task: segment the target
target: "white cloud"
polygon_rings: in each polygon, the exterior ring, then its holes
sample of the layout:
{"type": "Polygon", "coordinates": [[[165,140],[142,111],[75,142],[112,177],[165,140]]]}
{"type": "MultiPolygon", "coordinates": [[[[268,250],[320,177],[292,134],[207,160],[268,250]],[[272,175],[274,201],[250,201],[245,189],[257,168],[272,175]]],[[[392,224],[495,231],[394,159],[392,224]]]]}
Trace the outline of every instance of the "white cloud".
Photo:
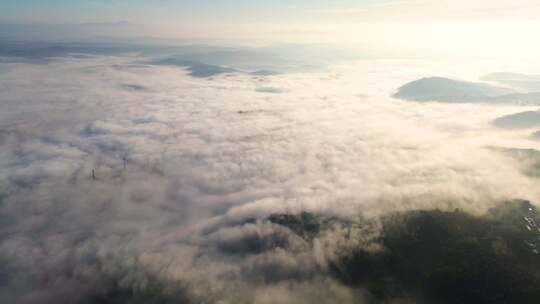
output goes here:
{"type": "Polygon", "coordinates": [[[338,228],[333,236],[321,237],[316,248],[282,228],[260,220],[272,213],[305,210],[348,218],[360,215],[373,218],[399,210],[458,207],[479,214],[499,200],[519,197],[539,202],[538,180],[524,176],[516,162],[486,146],[538,147],[525,132],[494,130],[489,121],[519,108],[509,106],[422,104],[402,102],[388,97],[401,84],[434,73],[471,79],[496,68],[492,63],[461,67],[452,64],[418,61],[367,61],[310,74],[286,74],[264,78],[240,74],[216,77],[212,80],[191,78],[178,67],[130,65],[140,57],[99,57],[87,59],[61,59],[45,65],[5,64],[7,72],[0,74],[1,99],[6,101],[0,119],[0,183],[1,215],[6,218],[0,245],[0,257],[8,258],[20,270],[11,272],[17,277],[9,283],[25,282],[35,288],[30,293],[28,286],[0,290],[0,295],[31,303],[43,303],[61,296],[78,302],[95,284],[105,289],[110,276],[137,290],[156,277],[179,287],[186,281],[195,297],[229,297],[230,303],[240,299],[256,303],[312,301],[314,296],[322,302],[353,302],[357,293],[328,278],[313,277],[313,270],[325,268],[325,261],[335,254],[328,249],[344,237],[338,228]],[[258,254],[238,256],[224,253],[243,249],[253,238],[285,245],[258,254]],[[262,94],[256,90],[262,87],[276,88],[282,94],[262,94]],[[145,90],[132,90],[124,84],[144,85],[145,90]],[[57,283],[48,283],[47,277],[57,278],[57,283]],[[90,176],[94,168],[96,181],[90,176]],[[247,225],[237,224],[252,219],[247,225]]]}

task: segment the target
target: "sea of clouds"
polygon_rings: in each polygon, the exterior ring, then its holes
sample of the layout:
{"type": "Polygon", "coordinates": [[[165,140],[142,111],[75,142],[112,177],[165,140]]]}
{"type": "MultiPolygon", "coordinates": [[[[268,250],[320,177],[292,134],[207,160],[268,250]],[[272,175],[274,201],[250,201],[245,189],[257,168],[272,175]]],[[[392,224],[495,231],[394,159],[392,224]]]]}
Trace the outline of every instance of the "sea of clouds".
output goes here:
{"type": "Polygon", "coordinates": [[[329,262],[350,246],[345,240],[349,231],[337,227],[309,243],[285,228],[265,220],[269,215],[307,212],[345,219],[376,219],[391,212],[423,209],[461,210],[480,215],[500,201],[518,198],[540,203],[540,180],[524,173],[527,164],[494,148],[540,149],[540,143],[530,136],[531,130],[500,130],[491,121],[503,115],[537,109],[531,106],[476,104],[415,103],[390,97],[403,84],[432,74],[474,81],[485,74],[510,68],[487,62],[468,64],[414,60],[367,60],[329,67],[321,71],[261,76],[237,72],[196,79],[181,67],[149,64],[147,59],[133,55],[111,56],[63,57],[40,63],[7,60],[0,64],[0,297],[4,303],[140,303],[121,299],[128,294],[152,290],[189,303],[358,303],[366,294],[362,289],[349,288],[326,274],[329,262]]]}

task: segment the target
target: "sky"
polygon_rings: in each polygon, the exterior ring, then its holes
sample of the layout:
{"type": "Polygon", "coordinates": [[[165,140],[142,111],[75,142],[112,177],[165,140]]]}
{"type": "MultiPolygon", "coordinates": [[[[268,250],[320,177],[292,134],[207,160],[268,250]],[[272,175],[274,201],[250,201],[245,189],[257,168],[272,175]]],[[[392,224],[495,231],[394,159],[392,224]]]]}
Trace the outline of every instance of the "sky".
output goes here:
{"type": "Polygon", "coordinates": [[[454,1],[436,0],[345,0],[338,1],[320,0],[309,1],[301,0],[284,1],[240,0],[223,1],[207,0],[160,0],[156,1],[140,0],[127,1],[83,0],[72,1],[64,0],[43,1],[33,0],[23,0],[21,1],[6,1],[1,4],[3,8],[0,17],[3,23],[45,22],[64,23],[118,21],[118,18],[147,23],[159,22],[164,20],[151,20],[158,12],[160,19],[189,17],[193,15],[204,18],[200,21],[235,19],[236,22],[256,21],[274,21],[282,19],[292,23],[296,20],[300,22],[327,17],[331,19],[333,15],[367,18],[367,14],[384,17],[392,16],[401,18],[406,15],[410,18],[477,18],[506,16],[522,18],[525,14],[533,19],[540,8],[540,4],[533,0],[518,0],[510,2],[499,0],[454,1]]]}
{"type": "MultiPolygon", "coordinates": [[[[295,0],[289,1],[235,0],[231,1],[191,0],[174,1],[170,0],[149,1],[141,0],[127,1],[81,0],[77,1],[59,0],[48,1],[23,0],[19,1],[1,1],[0,9],[0,32],[7,24],[30,25],[35,26],[29,32],[34,33],[33,39],[70,39],[91,36],[122,36],[139,37],[146,36],[158,38],[212,40],[227,43],[240,43],[254,45],[284,43],[322,43],[371,46],[376,48],[397,49],[406,52],[438,53],[457,56],[463,55],[484,56],[518,56],[532,58],[540,51],[540,45],[535,38],[540,28],[540,2],[533,0],[518,0],[510,2],[503,0],[452,0],[400,0],[330,1],[326,0],[306,1],[295,0]],[[47,26],[58,25],[71,30],[71,36],[62,37],[58,28],[49,31],[57,34],[42,33],[47,26]],[[73,34],[82,28],[87,29],[83,34],[73,34]]],[[[17,30],[9,29],[12,36],[17,34],[17,30]]]]}

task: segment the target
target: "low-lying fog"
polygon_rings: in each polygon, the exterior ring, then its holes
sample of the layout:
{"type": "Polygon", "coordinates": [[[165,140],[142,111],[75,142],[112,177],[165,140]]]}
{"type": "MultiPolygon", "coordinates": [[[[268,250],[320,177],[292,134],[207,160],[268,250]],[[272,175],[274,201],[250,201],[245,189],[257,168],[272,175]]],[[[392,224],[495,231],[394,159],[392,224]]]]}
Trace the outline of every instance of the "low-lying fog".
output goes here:
{"type": "Polygon", "coordinates": [[[253,68],[189,59],[171,62],[169,57],[126,54],[98,54],[71,56],[63,54],[40,61],[6,56],[0,65],[0,299],[6,303],[412,303],[422,302],[465,303],[531,303],[539,301],[538,232],[535,207],[540,201],[540,142],[533,134],[540,129],[540,116],[532,114],[533,122],[507,128],[495,122],[503,116],[537,110],[540,102],[534,95],[535,70],[527,65],[504,65],[487,61],[470,63],[412,60],[352,60],[315,69],[295,61],[293,69],[272,70],[266,66],[253,68]],[[422,78],[429,80],[418,98],[398,99],[400,87],[422,78]],[[467,257],[476,265],[489,265],[469,275],[458,276],[469,268],[467,257]],[[452,251],[461,238],[480,242],[452,251]],[[443,267],[462,269],[451,282],[443,267]],[[483,258],[499,258],[512,266],[488,264],[483,258]],[[444,91],[444,96],[431,93],[429,78],[436,76],[435,92],[444,91]],[[431,261],[447,252],[459,252],[447,259],[431,261]],[[427,281],[442,283],[424,291],[427,281]],[[494,72],[516,73],[483,77],[494,72]],[[519,212],[517,217],[506,218],[506,213],[519,212]],[[432,222],[421,217],[441,218],[432,222]]]}

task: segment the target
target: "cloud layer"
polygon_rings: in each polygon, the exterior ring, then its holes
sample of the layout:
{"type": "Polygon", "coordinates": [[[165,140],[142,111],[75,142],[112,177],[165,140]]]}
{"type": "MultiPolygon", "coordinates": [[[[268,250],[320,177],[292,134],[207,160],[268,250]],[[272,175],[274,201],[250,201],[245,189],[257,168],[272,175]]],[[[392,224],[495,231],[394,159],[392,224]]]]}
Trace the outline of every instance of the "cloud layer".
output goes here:
{"type": "Polygon", "coordinates": [[[58,58],[43,64],[8,62],[0,64],[0,219],[0,259],[10,262],[0,268],[0,298],[13,303],[114,303],[133,296],[148,302],[295,303],[352,303],[370,297],[365,290],[348,286],[328,274],[329,266],[347,247],[348,225],[332,225],[312,240],[268,219],[271,215],[308,212],[347,223],[363,219],[374,222],[357,241],[364,248],[378,248],[369,241],[380,232],[376,223],[380,217],[398,211],[458,208],[470,214],[481,215],[501,201],[516,198],[539,202],[538,180],[524,173],[518,160],[490,147],[537,148],[527,132],[518,130],[500,131],[490,124],[494,118],[530,107],[403,102],[389,97],[401,84],[435,73],[469,78],[470,70],[457,71],[425,61],[368,61],[334,67],[324,72],[268,75],[233,74],[216,76],[211,79],[190,77],[189,71],[179,67],[145,64],[147,58],[127,56],[97,56],[85,58],[58,58]]]}

